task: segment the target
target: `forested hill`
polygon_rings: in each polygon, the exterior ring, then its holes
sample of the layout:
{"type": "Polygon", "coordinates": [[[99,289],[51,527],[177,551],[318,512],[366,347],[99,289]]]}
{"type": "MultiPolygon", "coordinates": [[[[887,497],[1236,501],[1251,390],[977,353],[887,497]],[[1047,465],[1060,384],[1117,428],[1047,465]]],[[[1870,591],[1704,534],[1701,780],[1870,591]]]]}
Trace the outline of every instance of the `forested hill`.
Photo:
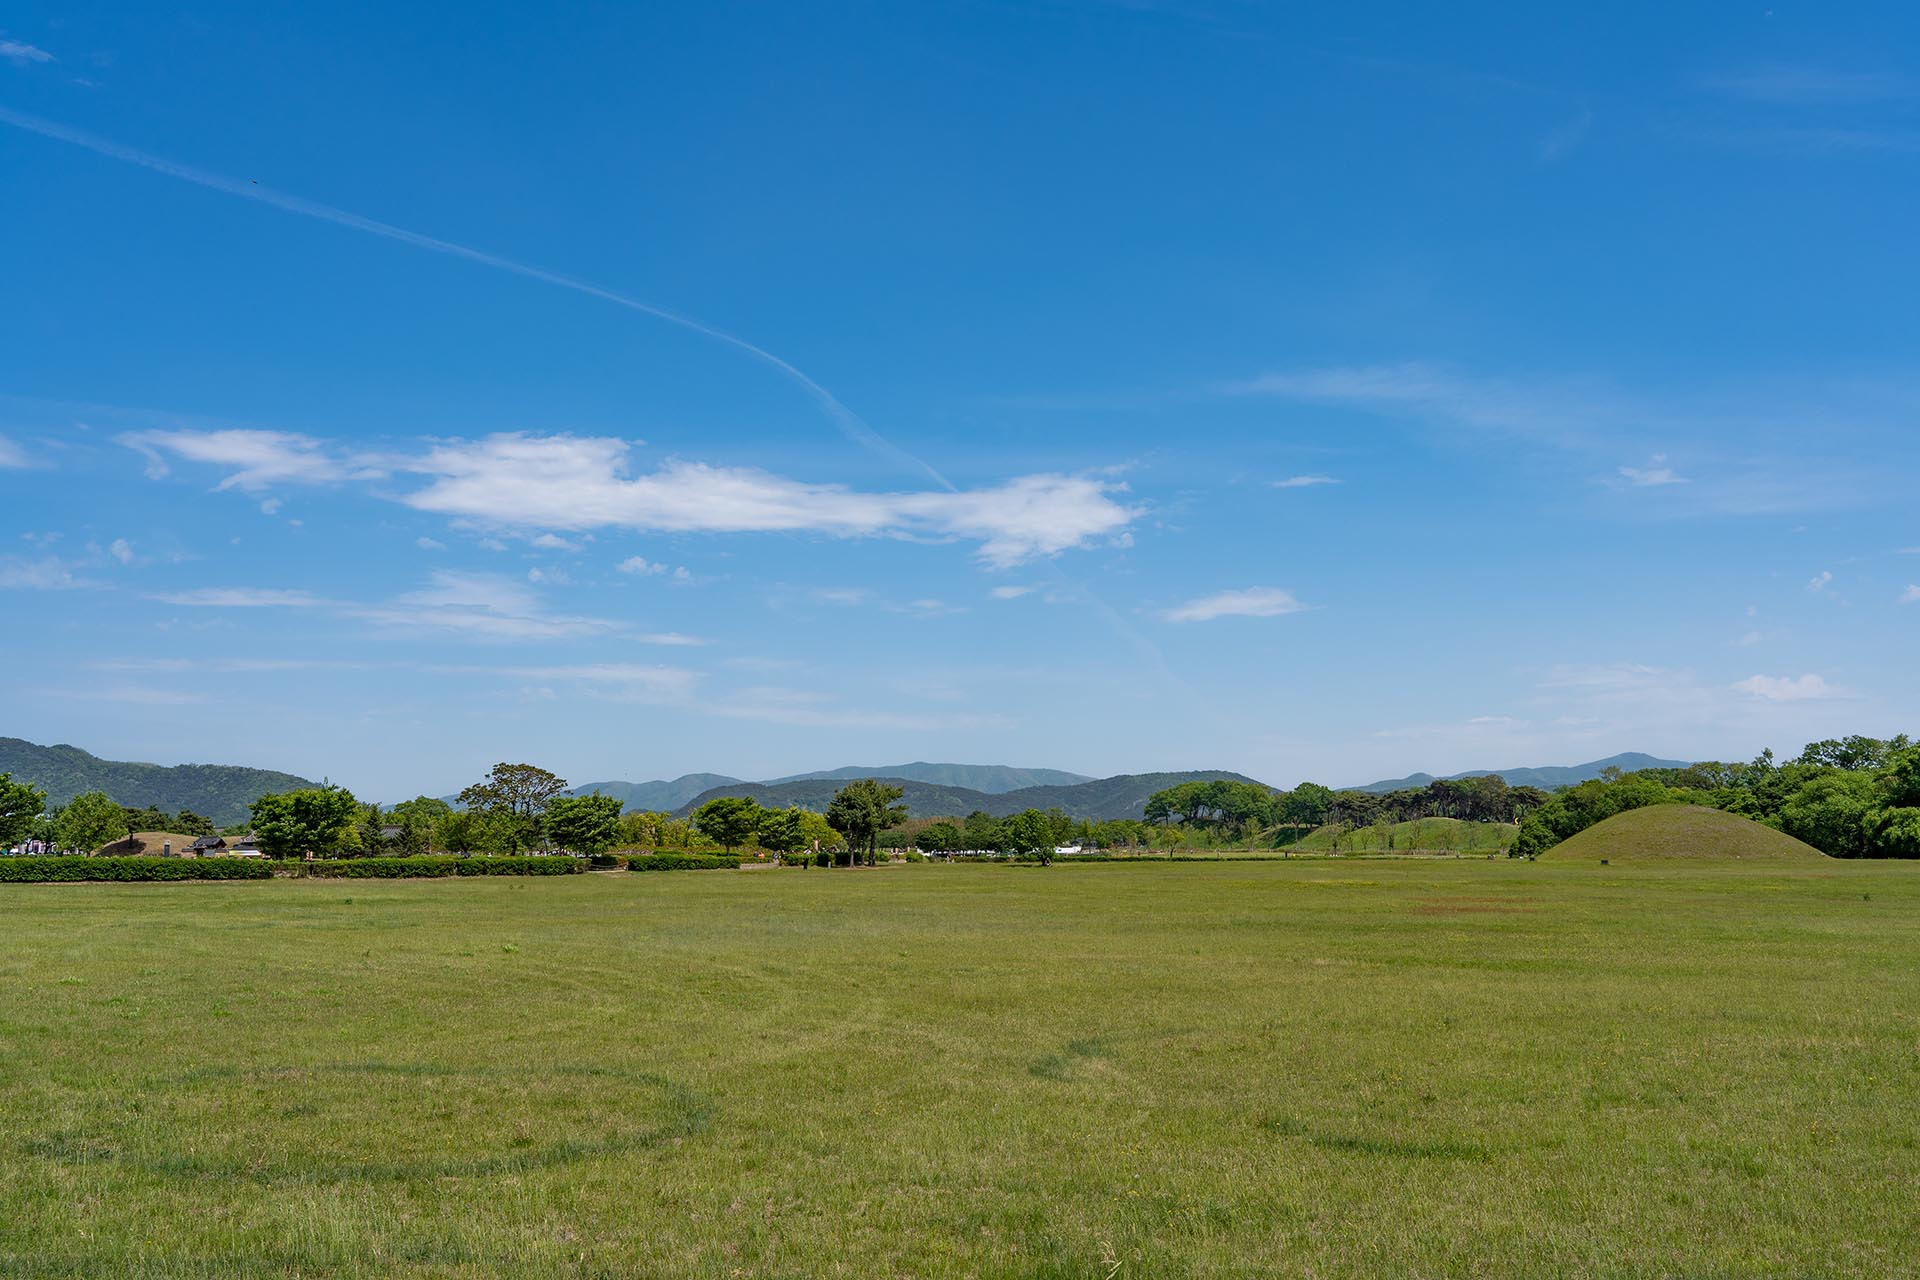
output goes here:
{"type": "MultiPolygon", "coordinates": [[[[1191,771],[1118,776],[1069,785],[1032,786],[999,793],[928,783],[896,776],[880,779],[904,789],[902,802],[915,817],[963,816],[980,810],[1000,818],[1031,808],[1043,810],[1058,807],[1072,817],[1099,820],[1143,817],[1146,800],[1155,792],[1186,782],[1228,779],[1255,781],[1230,771],[1191,771]]],[[[694,797],[680,811],[683,815],[720,796],[750,796],[767,808],[801,807],[823,813],[847,778],[826,778],[777,783],[742,783],[713,788],[694,797]]]]}
{"type": "Polygon", "coordinates": [[[241,766],[197,764],[166,766],[147,763],[104,760],[72,745],[41,746],[16,738],[0,738],[0,771],[46,790],[49,804],[63,804],[82,792],[100,790],[120,805],[136,808],[152,807],[172,813],[188,809],[224,826],[246,820],[250,804],[261,795],[316,786],[315,782],[290,774],[241,766]]]}
{"type": "MultiPolygon", "coordinates": [[[[1599,778],[1607,768],[1618,768],[1623,774],[1654,768],[1685,768],[1690,762],[1663,759],[1637,752],[1629,752],[1577,765],[1471,770],[1446,776],[1446,781],[1485,776],[1499,776],[1512,787],[1531,786],[1550,791],[1599,778]]],[[[1384,794],[1400,790],[1421,788],[1437,780],[1433,774],[1417,773],[1404,778],[1383,780],[1350,789],[1384,794]]]]}
{"type": "MultiPolygon", "coordinates": [[[[673,811],[703,791],[736,783],[740,780],[731,776],[711,773],[692,773],[674,779],[643,782],[610,781],[582,784],[571,789],[569,795],[601,794],[620,799],[628,811],[673,811]]],[[[458,797],[447,797],[451,804],[458,797]]]]}
{"type": "Polygon", "coordinates": [[[870,777],[886,777],[995,794],[1031,787],[1064,785],[1069,786],[1097,781],[1087,776],[1049,768],[1023,768],[1000,765],[974,765],[917,761],[908,764],[884,766],[848,766],[761,780],[768,784],[821,780],[847,781],[870,777]]]}

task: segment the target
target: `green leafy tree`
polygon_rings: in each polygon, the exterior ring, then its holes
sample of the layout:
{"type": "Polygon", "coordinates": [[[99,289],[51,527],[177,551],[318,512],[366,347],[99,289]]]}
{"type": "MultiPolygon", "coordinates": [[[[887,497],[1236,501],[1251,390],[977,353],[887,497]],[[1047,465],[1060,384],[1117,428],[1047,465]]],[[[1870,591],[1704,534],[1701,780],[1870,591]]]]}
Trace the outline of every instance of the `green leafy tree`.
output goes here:
{"type": "Polygon", "coordinates": [[[459,795],[460,805],[484,816],[488,821],[493,845],[514,854],[535,847],[541,838],[543,817],[549,804],[567,789],[566,781],[547,770],[526,763],[512,764],[502,762],[494,766],[487,779],[466,788],[459,795]]]}
{"type": "Polygon", "coordinates": [[[827,809],[826,816],[832,827],[846,835],[850,849],[856,858],[861,847],[865,847],[867,866],[875,865],[877,850],[877,838],[880,832],[907,818],[909,813],[906,807],[895,804],[904,794],[903,788],[869,778],[851,782],[836,794],[827,809]]]}
{"type": "Polygon", "coordinates": [[[353,832],[353,825],[361,810],[352,794],[339,786],[325,786],[259,797],[251,807],[254,829],[263,853],[276,858],[292,858],[311,853],[317,856],[333,856],[353,832]]]}
{"type": "Polygon", "coordinates": [[[91,852],[128,834],[124,809],[99,790],[78,795],[61,809],[55,831],[55,838],[62,848],[91,852]]]}
{"type": "Polygon", "coordinates": [[[961,828],[951,821],[941,820],[933,822],[916,836],[914,842],[915,846],[924,852],[933,853],[946,853],[962,848],[965,837],[961,828]]]}
{"type": "Polygon", "coordinates": [[[763,810],[757,834],[758,843],[764,848],[781,856],[782,861],[792,861],[796,856],[809,849],[812,839],[806,820],[807,810],[795,806],[780,810],[763,810]]]}
{"type": "Polygon", "coordinates": [[[456,811],[446,801],[423,795],[395,805],[388,812],[389,823],[400,827],[400,834],[393,842],[402,856],[419,856],[430,852],[436,845],[440,824],[456,811]]]}
{"type": "Polygon", "coordinates": [[[766,811],[751,796],[716,797],[704,805],[693,815],[693,826],[703,835],[719,844],[729,853],[739,846],[753,839],[760,827],[766,811]]]}
{"type": "Polygon", "coordinates": [[[593,856],[605,853],[619,838],[619,822],[623,803],[616,797],[594,794],[556,798],[549,803],[545,817],[546,829],[553,841],[561,848],[580,855],[593,856]]]}
{"type": "Polygon", "coordinates": [[[1030,808],[1008,818],[1002,826],[1001,851],[1018,855],[1037,856],[1043,864],[1050,864],[1054,851],[1054,827],[1044,812],[1030,808]]]}
{"type": "Polygon", "coordinates": [[[1874,851],[1870,815],[1879,805],[1881,794],[1873,776],[1862,773],[1834,769],[1808,781],[1793,794],[1781,808],[1777,819],[1780,829],[1830,855],[1849,858],[1871,856],[1874,851]]]}
{"type": "Polygon", "coordinates": [[[465,810],[451,810],[434,823],[434,842],[441,848],[452,852],[466,854],[484,846],[485,824],[479,815],[465,810]]]}
{"type": "Polygon", "coordinates": [[[150,805],[137,808],[127,806],[124,810],[124,819],[127,832],[146,831],[168,831],[172,829],[170,815],[154,806],[150,805]]]}
{"type": "Polygon", "coordinates": [[[197,838],[215,834],[215,825],[211,819],[187,809],[182,809],[176,816],[172,829],[197,838]]]}

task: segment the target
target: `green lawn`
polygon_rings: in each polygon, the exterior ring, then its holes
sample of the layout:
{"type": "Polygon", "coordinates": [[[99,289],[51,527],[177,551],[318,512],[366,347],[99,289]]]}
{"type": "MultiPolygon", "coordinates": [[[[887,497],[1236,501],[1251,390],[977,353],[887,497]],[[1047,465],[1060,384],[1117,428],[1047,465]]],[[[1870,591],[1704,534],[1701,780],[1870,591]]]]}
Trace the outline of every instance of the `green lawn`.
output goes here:
{"type": "Polygon", "coordinates": [[[1920,1272],[1920,865],[1627,868],[1500,860],[949,866],[579,876],[551,880],[0,886],[0,1276],[1061,1276],[1895,1276],[1920,1272]]]}

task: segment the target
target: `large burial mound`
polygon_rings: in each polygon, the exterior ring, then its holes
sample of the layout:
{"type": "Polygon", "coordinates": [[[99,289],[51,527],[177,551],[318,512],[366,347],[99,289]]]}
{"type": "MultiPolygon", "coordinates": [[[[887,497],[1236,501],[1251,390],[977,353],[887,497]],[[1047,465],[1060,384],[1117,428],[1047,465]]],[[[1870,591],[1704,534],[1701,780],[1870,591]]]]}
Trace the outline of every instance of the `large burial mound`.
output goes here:
{"type": "Polygon", "coordinates": [[[1540,854],[1542,860],[1631,862],[1678,861],[1804,862],[1824,860],[1826,856],[1814,847],[1752,820],[1709,807],[1671,804],[1660,804],[1618,813],[1540,854]]]}

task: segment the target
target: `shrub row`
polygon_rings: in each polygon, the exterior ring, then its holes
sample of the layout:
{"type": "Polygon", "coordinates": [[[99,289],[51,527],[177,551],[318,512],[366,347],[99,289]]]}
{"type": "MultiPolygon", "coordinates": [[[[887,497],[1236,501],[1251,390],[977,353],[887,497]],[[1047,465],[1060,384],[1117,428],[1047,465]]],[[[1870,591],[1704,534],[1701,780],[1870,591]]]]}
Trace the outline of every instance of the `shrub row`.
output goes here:
{"type": "Polygon", "coordinates": [[[739,857],[666,851],[647,854],[636,854],[627,858],[627,869],[634,872],[683,870],[739,869],[739,857]]]}
{"type": "Polygon", "coordinates": [[[257,860],[229,858],[209,858],[46,856],[0,857],[0,882],[153,881],[271,879],[272,868],[257,860]]]}
{"type": "Polygon", "coordinates": [[[335,861],[319,861],[303,864],[307,875],[321,877],[352,878],[435,878],[461,876],[540,876],[584,873],[588,865],[584,860],[566,856],[511,857],[507,856],[418,856],[413,857],[344,859],[335,861]]]}

